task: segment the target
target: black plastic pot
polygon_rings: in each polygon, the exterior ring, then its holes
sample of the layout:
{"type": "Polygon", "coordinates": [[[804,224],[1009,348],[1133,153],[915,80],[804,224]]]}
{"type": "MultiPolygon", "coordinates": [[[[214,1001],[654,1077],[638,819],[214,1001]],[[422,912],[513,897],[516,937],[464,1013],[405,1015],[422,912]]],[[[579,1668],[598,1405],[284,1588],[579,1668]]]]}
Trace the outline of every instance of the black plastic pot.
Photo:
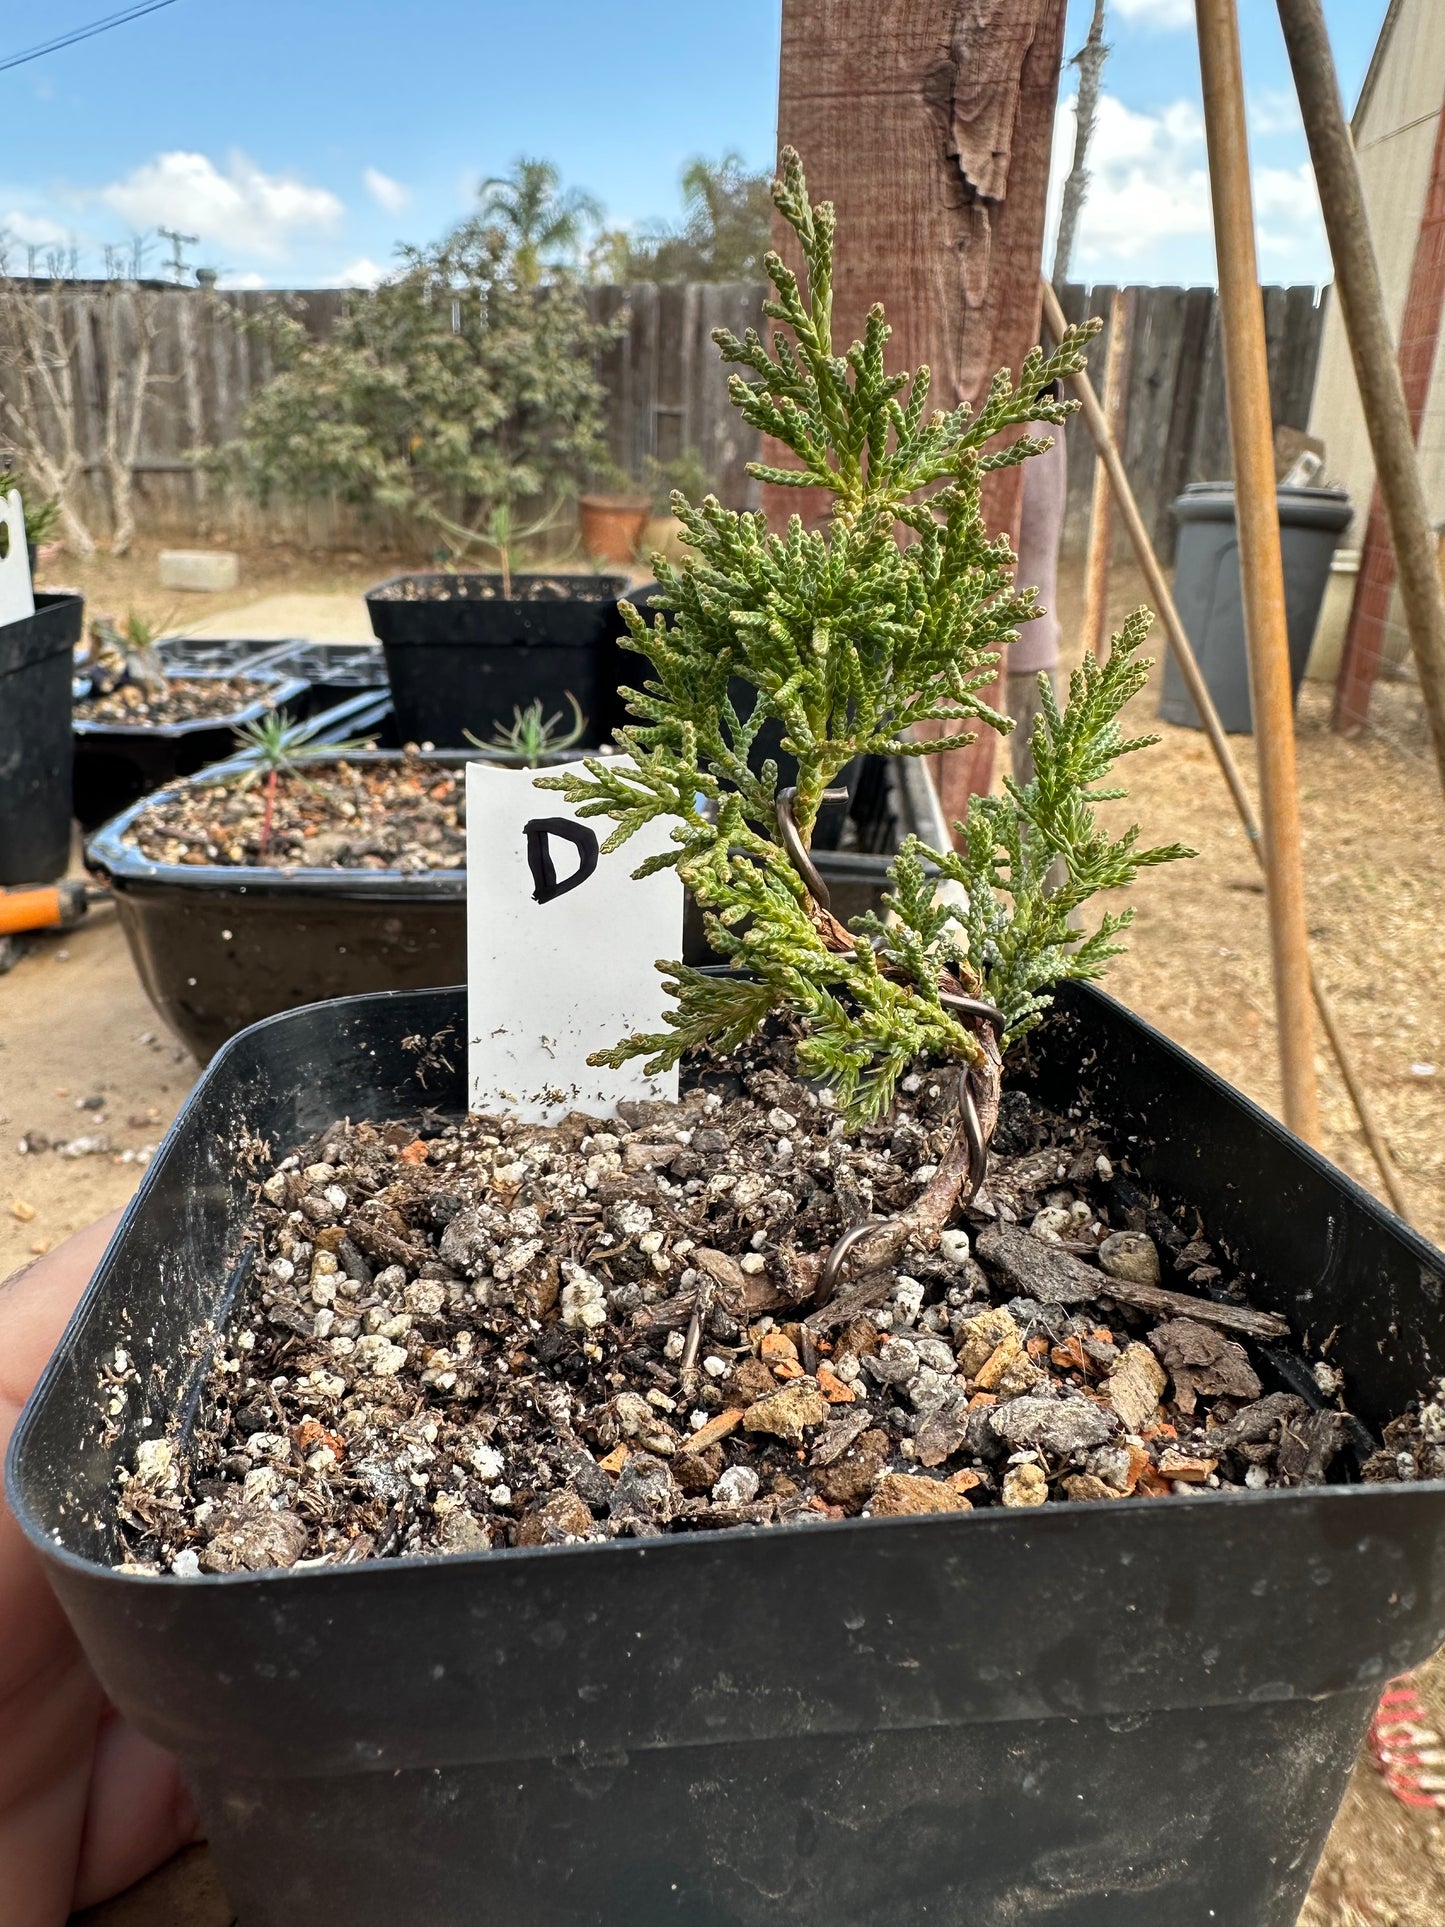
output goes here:
{"type": "MultiPolygon", "coordinates": [[[[130,808],[89,840],[86,865],[108,880],[140,980],[157,1012],[203,1063],[234,1034],[265,1017],[331,996],[423,988],[454,982],[466,973],[466,872],[460,869],[413,875],[378,871],[155,864],[123,840],[139,812],[160,800],[151,796],[130,808]]],[[[871,805],[866,827],[874,850],[894,849],[908,829],[929,836],[927,780],[916,759],[900,759],[874,773],[864,791],[871,805]]],[[[887,855],[819,850],[816,859],[842,919],[882,906],[887,855]]],[[[684,921],[683,956],[689,962],[715,961],[690,902],[684,921]]],[[[337,735],[363,734],[371,719],[335,711],[337,735]]],[[[378,751],[348,754],[352,764],[400,760],[396,752],[378,751]]],[[[424,759],[448,767],[469,758],[438,750],[424,759]]]]}
{"type": "Polygon", "coordinates": [[[485,740],[534,700],[570,720],[569,691],[586,717],[585,747],[607,742],[617,719],[617,685],[622,663],[618,642],[624,626],[616,606],[626,584],[622,576],[515,574],[509,597],[501,594],[501,575],[430,572],[392,577],[366,593],[372,628],[382,644],[402,740],[444,747],[463,747],[466,729],[485,740]]]}
{"type": "MultiPolygon", "coordinates": [[[[409,1038],[467,1030],[463,993],[443,990],[322,1005],[274,1020],[237,1039],[202,1078],[149,1170],[13,1440],[9,1498],[108,1693],[126,1716],[184,1763],[229,1897],[248,1927],[619,1927],[903,1927],[931,1921],[991,1927],[1291,1927],[1381,1686],[1445,1638],[1445,1485],[1347,1486],[845,1523],[181,1581],[114,1570],[113,1484],[139,1443],[185,1421],[207,1359],[192,1337],[220,1329],[243,1278],[252,1175],[234,1154],[239,1131],[288,1147],[342,1115],[380,1119],[461,1110],[465,1051],[420,1087],[409,1038]],[[124,1411],[104,1417],[100,1392],[117,1342],[136,1366],[124,1411]]],[[[1071,986],[1032,1049],[1035,1088],[1056,1102],[1088,1097],[1166,1198],[1193,1203],[1251,1276],[1253,1298],[1331,1346],[1361,1417],[1377,1428],[1440,1373],[1445,1354],[1445,1259],[1261,1111],[1109,999],[1071,986]]]]}
{"type": "Polygon", "coordinates": [[[279,675],[263,665],[169,672],[199,681],[229,678],[238,674],[253,676],[267,693],[228,715],[168,725],[115,723],[75,717],[74,813],[87,833],[168,782],[197,772],[230,756],[235,749],[235,729],[281,706],[302,713],[309,686],[299,677],[279,675]]]}
{"type": "Polygon", "coordinates": [[[64,873],[70,858],[73,745],[71,722],[73,649],[81,634],[84,603],[80,594],[34,592],[34,615],[0,628],[0,885],[50,881],[64,873]]]}

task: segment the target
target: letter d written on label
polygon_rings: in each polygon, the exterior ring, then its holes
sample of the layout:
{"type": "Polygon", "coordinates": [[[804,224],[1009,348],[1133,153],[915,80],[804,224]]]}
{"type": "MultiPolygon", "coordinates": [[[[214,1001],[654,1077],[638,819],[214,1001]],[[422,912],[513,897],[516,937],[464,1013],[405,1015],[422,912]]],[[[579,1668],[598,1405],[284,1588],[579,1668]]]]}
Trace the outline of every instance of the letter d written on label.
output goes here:
{"type": "Polygon", "coordinates": [[[667,822],[649,824],[615,853],[601,853],[610,821],[580,821],[564,796],[535,788],[536,772],[471,761],[467,766],[469,1100],[473,1110],[509,1109],[531,1122],[553,1122],[573,1108],[608,1117],[621,1099],[677,1096],[677,1072],[647,1079],[637,1058],[618,1071],[586,1064],[588,1055],[638,1031],[658,1031],[668,1002],[655,962],[681,954],[683,887],[671,867],[638,882],[630,875],[646,858],[670,849],[667,822]]]}

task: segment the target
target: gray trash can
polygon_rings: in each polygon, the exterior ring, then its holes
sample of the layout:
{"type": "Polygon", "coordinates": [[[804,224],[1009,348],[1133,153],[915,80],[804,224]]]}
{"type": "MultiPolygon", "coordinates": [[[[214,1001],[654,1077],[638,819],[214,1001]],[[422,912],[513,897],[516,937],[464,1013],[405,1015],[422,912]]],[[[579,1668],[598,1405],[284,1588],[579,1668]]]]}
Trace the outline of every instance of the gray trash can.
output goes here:
{"type": "MultiPolygon", "coordinates": [[[[1172,506],[1179,525],[1173,589],[1176,605],[1225,731],[1249,734],[1252,720],[1233,489],[1229,482],[1190,485],[1172,506]]],[[[1332,555],[1352,512],[1347,492],[1337,488],[1281,487],[1278,491],[1292,692],[1297,696],[1326,589],[1332,555]]],[[[1202,725],[1172,656],[1167,660],[1159,717],[1195,729],[1202,725]]]]}

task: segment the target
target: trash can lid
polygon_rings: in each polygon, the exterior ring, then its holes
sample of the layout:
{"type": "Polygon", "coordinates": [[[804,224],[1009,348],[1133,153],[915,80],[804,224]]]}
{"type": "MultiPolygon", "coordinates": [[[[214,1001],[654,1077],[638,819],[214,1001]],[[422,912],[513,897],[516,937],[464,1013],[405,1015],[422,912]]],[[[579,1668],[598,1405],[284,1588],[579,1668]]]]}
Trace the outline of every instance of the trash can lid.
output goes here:
{"type": "MultiPolygon", "coordinates": [[[[1282,526],[1322,528],[1339,531],[1349,523],[1353,510],[1347,490],[1342,487],[1280,485],[1277,490],[1278,513],[1282,526]]],[[[1232,481],[1190,483],[1172,505],[1174,516],[1179,522],[1234,521],[1235,499],[1232,481]]]]}

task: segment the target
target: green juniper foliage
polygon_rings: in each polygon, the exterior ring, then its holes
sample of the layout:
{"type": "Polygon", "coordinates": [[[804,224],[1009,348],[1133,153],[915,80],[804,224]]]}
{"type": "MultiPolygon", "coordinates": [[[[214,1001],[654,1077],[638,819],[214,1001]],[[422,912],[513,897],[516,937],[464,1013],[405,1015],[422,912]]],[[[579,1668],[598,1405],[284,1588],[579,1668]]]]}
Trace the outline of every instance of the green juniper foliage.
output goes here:
{"type": "Polygon", "coordinates": [[[1099,787],[1116,757],[1143,744],[1123,741],[1115,720],[1150,666],[1138,654],[1149,618],[1131,618],[1102,667],[1090,661],[1075,674],[1065,711],[1048,699],[1033,736],[1037,777],[1003,798],[974,797],[957,853],[934,851],[912,837],[891,867],[890,919],[859,918],[849,933],[817,911],[777,832],[777,764],[750,769],[749,752],[766,722],[783,724],[783,747],[798,761],[795,818],[806,843],[825,790],[856,754],[925,755],[973,739],[913,740],[912,726],[932,722],[1012,727],[983,700],[1004,648],[1037,612],[1033,589],[1014,590],[1007,539],[990,539],[979,512],[982,477],[1050,446],[1026,434],[989,448],[1001,431],[1063,421],[1074,405],[1048,398],[1051,383],[1078,370],[1096,323],[1069,329],[1052,356],[1032,350],[1015,385],[998,373],[980,410],[926,411],[930,375],[886,372],[888,328],[880,305],[844,357],[834,353],[831,318],[834,209],[810,205],[798,155],[786,149],[773,200],[796,235],[807,270],[806,288],[775,253],[765,263],[775,293],[763,311],[790,334],[716,334],[742,417],[792,451],[796,467],[750,466],[761,481],[829,490],[835,501],[827,529],[769,534],[764,516],[673,498],[694,555],[679,570],[654,557],[660,588],[653,625],[623,604],[634,645],[650,659],[653,675],[626,699],[636,722],[618,733],[631,764],[595,760],[539,785],[564,791],[584,815],[614,818],[610,850],[656,817],[674,818],[673,852],[648,860],[635,875],[673,864],[700,904],[714,949],[749,973],[744,981],[714,979],[675,963],[662,965],[677,1003],[659,1035],[630,1037],[592,1060],[614,1064],[644,1053],[658,1071],[703,1042],[725,1051],[743,1042],[773,1007],[803,1018],[802,1067],[833,1082],[853,1120],[877,1118],[912,1058],[924,1050],[982,1068],[983,1044],[940,1000],[940,973],[1001,1005],[1014,1038],[1038,1018],[1049,982],[1098,975],[1130,913],[1110,914],[1085,938],[1068,921],[1084,900],[1184,851],[1137,849],[1135,830],[1111,842],[1096,824],[1094,804],[1122,793],[1099,787]],[[757,696],[745,715],[728,698],[734,676],[757,696]],[[1067,881],[1051,896],[1044,879],[1059,858],[1067,881]]]}

